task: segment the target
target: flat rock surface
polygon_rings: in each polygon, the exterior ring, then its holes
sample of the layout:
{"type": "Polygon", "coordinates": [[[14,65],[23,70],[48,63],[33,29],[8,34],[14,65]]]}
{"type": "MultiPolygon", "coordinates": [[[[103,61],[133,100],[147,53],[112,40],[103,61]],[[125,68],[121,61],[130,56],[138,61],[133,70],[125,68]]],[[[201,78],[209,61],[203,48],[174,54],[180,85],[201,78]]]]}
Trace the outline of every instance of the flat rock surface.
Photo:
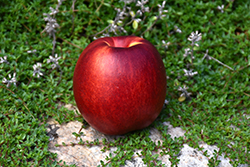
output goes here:
{"type": "MultiPolygon", "coordinates": [[[[103,152],[101,150],[104,146],[93,146],[89,147],[80,145],[56,147],[56,144],[62,145],[63,141],[66,144],[74,143],[78,143],[80,140],[71,133],[75,132],[79,132],[80,128],[83,133],[81,137],[83,141],[93,141],[97,139],[101,142],[104,137],[108,141],[114,141],[114,139],[123,136],[111,136],[105,135],[95,130],[91,126],[85,129],[81,129],[83,124],[77,121],[73,121],[66,124],[60,124],[56,121],[52,119],[48,119],[47,123],[48,123],[47,131],[50,137],[49,150],[50,151],[57,154],[58,161],[61,160],[65,161],[67,165],[74,165],[81,167],[95,167],[99,165],[101,160],[106,162],[105,157],[114,152],[117,148],[111,148],[109,151],[103,152]]],[[[186,144],[184,144],[178,156],[179,160],[178,167],[208,167],[208,158],[200,151],[191,147],[186,144]]],[[[168,126],[168,134],[170,134],[171,138],[183,136],[186,132],[179,127],[174,127],[168,122],[164,122],[163,125],[168,126]]],[[[140,157],[135,153],[131,161],[125,160],[125,167],[146,167],[142,160],[142,157],[140,157]]],[[[158,141],[162,142],[162,137],[159,131],[154,128],[150,128],[150,137],[153,141],[157,143],[158,141]]],[[[215,150],[220,150],[215,146],[211,146],[201,142],[200,147],[202,147],[206,150],[208,155],[212,156],[215,150]]],[[[224,155],[218,157],[221,161],[218,167],[233,167],[230,163],[228,158],[224,158],[224,155]]],[[[165,166],[170,167],[171,163],[169,160],[169,155],[164,155],[157,158],[162,161],[165,166]]],[[[239,167],[248,167],[248,165],[239,165],[239,167]]],[[[142,150],[138,150],[135,152],[139,152],[142,150]]]]}

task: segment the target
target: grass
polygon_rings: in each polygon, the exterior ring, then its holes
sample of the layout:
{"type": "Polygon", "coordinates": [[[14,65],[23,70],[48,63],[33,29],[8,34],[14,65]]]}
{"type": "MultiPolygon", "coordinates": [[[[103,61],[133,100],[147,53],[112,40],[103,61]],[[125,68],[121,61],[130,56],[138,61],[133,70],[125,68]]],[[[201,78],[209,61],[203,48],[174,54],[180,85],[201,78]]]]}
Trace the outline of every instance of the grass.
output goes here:
{"type": "Polygon", "coordinates": [[[0,106],[0,166],[60,166],[61,162],[55,161],[56,155],[48,151],[49,138],[46,134],[46,120],[51,117],[62,123],[77,120],[83,122],[84,120],[73,112],[63,107],[59,108],[59,102],[66,104],[75,104],[72,89],[72,79],[75,65],[82,50],[93,40],[102,36],[131,35],[142,36],[155,45],[162,56],[168,78],[168,89],[166,98],[169,102],[155,122],[150,126],[158,129],[162,135],[163,144],[153,143],[149,137],[149,128],[140,131],[127,134],[125,138],[119,138],[113,144],[105,141],[82,141],[78,144],[91,146],[101,144],[107,149],[114,147],[118,148],[115,157],[107,157],[108,163],[101,162],[102,166],[122,164],[132,157],[135,149],[140,147],[143,151],[139,155],[148,166],[160,166],[161,162],[157,161],[157,155],[150,156],[158,150],[166,150],[160,154],[169,154],[172,166],[178,164],[177,156],[184,143],[200,150],[198,142],[202,141],[210,145],[215,145],[220,149],[211,157],[204,153],[209,159],[209,166],[215,166],[219,165],[218,155],[224,154],[229,158],[232,165],[246,164],[250,165],[250,108],[250,86],[249,81],[250,67],[250,44],[249,40],[250,30],[250,3],[236,0],[200,1],[188,0],[167,0],[165,4],[159,0],[153,0],[144,4],[138,5],[132,2],[126,4],[122,2],[102,0],[70,1],[18,0],[14,1],[5,1],[0,4],[0,106]],[[161,123],[168,120],[174,127],[180,127],[186,131],[185,137],[171,139],[166,133],[168,128],[161,123]],[[199,40],[188,40],[191,33],[198,31],[203,37],[199,40]],[[194,75],[188,74],[184,71],[192,71],[194,75]],[[119,9],[124,10],[125,14],[119,13],[119,9]]]}

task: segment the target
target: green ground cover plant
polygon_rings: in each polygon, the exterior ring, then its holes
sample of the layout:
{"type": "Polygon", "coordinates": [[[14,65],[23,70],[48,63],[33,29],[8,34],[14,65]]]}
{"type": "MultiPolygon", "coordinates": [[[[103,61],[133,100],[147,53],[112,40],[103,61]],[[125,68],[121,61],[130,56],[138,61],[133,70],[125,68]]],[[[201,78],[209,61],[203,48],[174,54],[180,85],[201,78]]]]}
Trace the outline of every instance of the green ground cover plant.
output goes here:
{"type": "MultiPolygon", "coordinates": [[[[162,56],[168,78],[166,104],[157,120],[149,127],[143,130],[130,133],[123,138],[117,138],[115,142],[99,141],[82,141],[78,143],[58,145],[68,147],[77,144],[85,146],[100,145],[105,146],[103,151],[117,146],[115,156],[110,155],[106,158],[107,162],[101,161],[101,166],[116,166],[122,165],[133,156],[135,149],[142,149],[139,155],[148,166],[163,166],[162,162],[157,160],[158,154],[151,155],[158,150],[162,150],[160,154],[168,154],[173,167],[178,164],[178,154],[185,143],[202,151],[198,143],[202,141],[210,145],[216,145],[219,149],[211,158],[204,150],[203,154],[209,158],[209,166],[215,166],[219,164],[218,156],[223,154],[230,159],[230,163],[235,167],[241,164],[250,164],[250,86],[249,81],[250,67],[250,44],[249,40],[250,32],[250,2],[237,0],[200,1],[190,0],[154,0],[150,1],[144,0],[137,1],[129,0],[124,1],[104,0],[87,0],[83,1],[75,0],[70,1],[52,0],[48,1],[40,0],[17,0],[13,1],[1,1],[0,6],[0,128],[0,166],[67,166],[61,162],[55,161],[56,155],[48,151],[49,137],[46,132],[46,120],[51,117],[62,123],[77,120],[84,123],[83,117],[63,107],[59,108],[59,102],[66,104],[75,104],[72,89],[74,67],[81,52],[92,40],[105,36],[134,35],[143,37],[155,45],[162,56]],[[167,127],[161,124],[167,120],[175,127],[180,127],[186,131],[185,137],[181,137],[173,139],[167,133],[167,127]],[[148,137],[150,127],[158,129],[162,136],[163,143],[155,143],[148,137]]],[[[79,137],[79,133],[73,134],[79,137]]]]}

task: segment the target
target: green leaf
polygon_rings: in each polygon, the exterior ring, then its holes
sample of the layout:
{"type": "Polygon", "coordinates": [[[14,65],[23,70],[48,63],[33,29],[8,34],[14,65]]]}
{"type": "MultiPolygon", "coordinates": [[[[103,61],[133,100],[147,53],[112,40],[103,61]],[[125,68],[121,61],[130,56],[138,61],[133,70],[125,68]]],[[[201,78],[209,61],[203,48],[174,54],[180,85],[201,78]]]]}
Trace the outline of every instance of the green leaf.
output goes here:
{"type": "Polygon", "coordinates": [[[132,24],[133,28],[136,30],[138,27],[138,22],[134,20],[132,24]]]}

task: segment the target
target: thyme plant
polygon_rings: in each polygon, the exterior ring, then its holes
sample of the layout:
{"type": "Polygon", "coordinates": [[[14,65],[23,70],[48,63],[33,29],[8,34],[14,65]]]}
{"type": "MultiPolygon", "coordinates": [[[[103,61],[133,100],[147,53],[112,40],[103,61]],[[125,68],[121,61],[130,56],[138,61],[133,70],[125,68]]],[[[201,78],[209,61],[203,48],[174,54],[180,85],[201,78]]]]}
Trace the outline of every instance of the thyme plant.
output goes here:
{"type": "MultiPolygon", "coordinates": [[[[219,156],[223,155],[228,158],[232,166],[236,167],[241,164],[250,165],[250,132],[249,127],[250,87],[249,83],[250,65],[249,37],[250,17],[249,12],[250,2],[227,0],[212,1],[159,0],[115,0],[73,1],[52,0],[48,1],[38,0],[34,1],[18,0],[16,1],[3,1],[0,5],[0,94],[0,166],[68,166],[61,161],[56,161],[57,155],[48,151],[49,137],[46,131],[48,118],[52,118],[61,123],[77,120],[86,124],[81,116],[64,107],[60,107],[59,103],[75,105],[72,88],[74,67],[81,52],[94,39],[106,36],[127,35],[133,35],[140,36],[148,40],[156,46],[162,56],[168,79],[165,106],[156,121],[149,127],[143,130],[129,133],[123,137],[119,137],[113,142],[103,141],[81,141],[77,143],[63,143],[56,146],[61,147],[71,147],[75,145],[86,147],[97,145],[103,146],[103,153],[113,147],[117,148],[115,152],[99,162],[101,166],[115,166],[123,165],[135,155],[142,157],[144,164],[148,166],[165,166],[159,159],[160,156],[168,155],[172,166],[178,165],[179,161],[178,155],[185,144],[197,149],[208,158],[208,166],[216,166],[220,164],[219,156]],[[168,133],[167,121],[174,127],[179,127],[186,131],[185,136],[172,139],[168,133]],[[161,135],[162,142],[156,143],[149,138],[150,128],[156,128],[161,135]],[[211,156],[198,144],[203,143],[216,146],[220,149],[211,156]]],[[[80,131],[72,134],[80,138],[80,131]]]]}

